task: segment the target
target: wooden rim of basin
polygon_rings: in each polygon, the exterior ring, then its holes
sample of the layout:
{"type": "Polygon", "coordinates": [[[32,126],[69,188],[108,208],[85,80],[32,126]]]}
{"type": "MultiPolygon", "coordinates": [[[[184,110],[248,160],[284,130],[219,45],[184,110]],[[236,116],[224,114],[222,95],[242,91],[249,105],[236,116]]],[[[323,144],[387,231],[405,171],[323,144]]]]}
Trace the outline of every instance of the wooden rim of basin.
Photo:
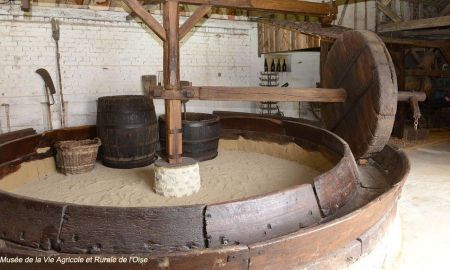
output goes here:
{"type": "MultiPolygon", "coordinates": [[[[188,125],[193,127],[195,126],[199,126],[210,125],[218,123],[220,121],[220,117],[218,115],[203,113],[185,112],[187,113],[182,113],[182,121],[183,125],[188,125]],[[187,116],[187,119],[184,117],[187,116]]],[[[158,117],[160,122],[161,121],[165,122],[166,118],[165,114],[163,114],[158,117]]]]}
{"type": "MultiPolygon", "coordinates": [[[[57,254],[68,256],[76,254],[141,254],[157,258],[169,256],[177,261],[194,265],[198,263],[210,264],[220,257],[226,256],[225,264],[241,263],[253,269],[279,265],[281,259],[288,267],[311,262],[343,247],[369,230],[383,219],[395,205],[409,169],[408,161],[402,152],[388,146],[373,158],[374,166],[386,172],[390,187],[382,194],[355,210],[347,213],[340,212],[349,200],[356,197],[361,177],[349,147],[344,141],[329,131],[313,126],[291,121],[245,116],[220,117],[224,138],[245,138],[283,143],[294,142],[307,149],[317,150],[333,158],[337,157],[336,164],[332,169],[316,177],[313,184],[298,185],[281,191],[241,200],[210,205],[196,205],[169,207],[111,207],[89,206],[39,200],[0,191],[0,254],[22,253],[57,254]],[[192,256],[200,260],[191,263],[192,256]],[[242,261],[252,261],[250,266],[242,261]]],[[[22,162],[53,156],[53,149],[38,154],[37,149],[54,145],[57,141],[92,138],[96,136],[95,125],[58,130],[29,136],[0,145],[0,178],[19,169],[22,162]]]]}

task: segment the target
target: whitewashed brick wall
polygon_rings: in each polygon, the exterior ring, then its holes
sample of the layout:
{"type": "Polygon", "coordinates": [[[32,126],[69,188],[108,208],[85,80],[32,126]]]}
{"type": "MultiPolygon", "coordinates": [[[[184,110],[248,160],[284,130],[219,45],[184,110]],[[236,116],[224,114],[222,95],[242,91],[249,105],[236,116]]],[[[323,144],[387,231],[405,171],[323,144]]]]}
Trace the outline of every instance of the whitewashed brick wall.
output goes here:
{"type": "MultiPolygon", "coordinates": [[[[52,38],[50,19],[57,18],[60,22],[60,42],[62,81],[65,101],[67,102],[67,119],[69,127],[95,123],[96,113],[96,99],[101,95],[142,94],[141,75],[155,74],[162,69],[162,44],[145,26],[135,21],[126,21],[126,11],[101,11],[33,6],[32,16],[24,16],[18,4],[0,5],[0,106],[0,132],[8,131],[5,103],[9,105],[10,130],[32,127],[40,131],[47,130],[44,81],[34,71],[39,68],[46,68],[50,73],[58,89],[55,42],[52,38]]],[[[256,24],[248,21],[230,21],[209,19],[198,27],[183,40],[181,50],[181,79],[192,81],[194,85],[214,85],[249,86],[258,84],[258,73],[262,65],[262,60],[257,57],[257,37],[256,24]]],[[[256,111],[255,104],[247,102],[188,102],[188,111],[232,110],[252,112],[256,111]]],[[[53,127],[59,128],[59,103],[52,107],[53,127]]],[[[163,112],[163,102],[155,101],[158,114],[163,112]]]]}

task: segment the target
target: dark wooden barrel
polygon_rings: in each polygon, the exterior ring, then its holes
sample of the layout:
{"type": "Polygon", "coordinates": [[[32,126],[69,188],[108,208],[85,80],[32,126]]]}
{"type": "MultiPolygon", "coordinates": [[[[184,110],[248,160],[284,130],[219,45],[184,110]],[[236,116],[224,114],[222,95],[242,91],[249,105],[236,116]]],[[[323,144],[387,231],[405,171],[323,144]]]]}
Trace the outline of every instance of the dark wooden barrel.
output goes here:
{"type": "Polygon", "coordinates": [[[153,100],[146,96],[112,96],[102,97],[98,99],[97,123],[97,130],[98,136],[102,141],[102,145],[100,149],[100,154],[102,162],[105,166],[116,168],[133,168],[146,166],[154,162],[157,142],[157,122],[153,100]]]}
{"type": "MultiPolygon", "coordinates": [[[[183,127],[183,156],[193,158],[199,161],[209,160],[215,158],[218,153],[218,146],[220,134],[220,118],[216,115],[201,113],[187,113],[183,115],[182,129],[183,127]]],[[[166,139],[166,119],[164,114],[159,117],[159,135],[162,155],[165,155],[166,139]]]]}

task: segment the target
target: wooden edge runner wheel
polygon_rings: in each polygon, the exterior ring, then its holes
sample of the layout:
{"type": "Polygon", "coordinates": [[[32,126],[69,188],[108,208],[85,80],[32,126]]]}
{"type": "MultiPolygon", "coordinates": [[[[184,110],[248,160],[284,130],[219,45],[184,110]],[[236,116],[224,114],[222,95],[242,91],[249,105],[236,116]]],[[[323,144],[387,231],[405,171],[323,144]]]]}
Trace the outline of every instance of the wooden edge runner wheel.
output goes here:
{"type": "Polygon", "coordinates": [[[369,31],[354,30],[345,32],[335,41],[328,54],[323,71],[323,88],[344,88],[347,92],[347,100],[343,103],[322,103],[322,118],[326,127],[344,139],[349,145],[356,159],[367,158],[381,151],[388,142],[393,127],[397,105],[398,94],[396,77],[394,65],[386,46],[378,35],[369,31]]]}

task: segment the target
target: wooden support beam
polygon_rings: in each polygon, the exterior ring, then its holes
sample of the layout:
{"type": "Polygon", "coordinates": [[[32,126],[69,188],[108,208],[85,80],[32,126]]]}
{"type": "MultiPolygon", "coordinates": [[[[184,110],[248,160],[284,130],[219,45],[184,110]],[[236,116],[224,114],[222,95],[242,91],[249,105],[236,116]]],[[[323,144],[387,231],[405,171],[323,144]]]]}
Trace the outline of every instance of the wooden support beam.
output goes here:
{"type": "MultiPolygon", "coordinates": [[[[164,5],[163,23],[165,31],[166,37],[164,44],[163,67],[164,85],[165,91],[174,91],[179,92],[181,85],[180,87],[179,40],[179,15],[178,2],[174,1],[167,1],[164,5]]],[[[166,126],[166,145],[167,161],[171,164],[178,164],[182,162],[182,130],[181,107],[181,100],[165,100],[166,126]]]]}
{"type": "Polygon", "coordinates": [[[404,31],[397,33],[402,37],[417,37],[424,36],[433,38],[433,36],[436,36],[436,38],[439,38],[439,36],[450,36],[450,28],[433,28],[429,29],[415,30],[408,31],[404,31]]]}
{"type": "Polygon", "coordinates": [[[398,38],[394,38],[383,36],[381,36],[381,37],[385,43],[390,44],[405,45],[413,47],[432,48],[439,48],[446,47],[450,46],[450,41],[440,40],[426,40],[414,39],[398,38]]]}
{"type": "Polygon", "coordinates": [[[410,76],[435,77],[450,77],[450,70],[432,70],[412,69],[408,69],[406,70],[405,71],[406,75],[410,76]]]}
{"type": "Polygon", "coordinates": [[[403,20],[392,10],[386,5],[384,5],[380,0],[376,1],[376,2],[378,9],[379,9],[394,22],[399,22],[403,20]]]}
{"type": "Polygon", "coordinates": [[[179,35],[179,40],[183,39],[196,24],[211,10],[212,6],[208,5],[203,5],[198,7],[195,11],[184,23],[180,28],[179,35]]]}
{"type": "Polygon", "coordinates": [[[379,0],[381,3],[382,4],[386,6],[388,6],[391,2],[391,0],[379,0]]]}
{"type": "Polygon", "coordinates": [[[164,91],[159,87],[151,87],[149,95],[156,99],[177,100],[205,100],[228,101],[272,101],[276,102],[287,101],[327,102],[344,102],[346,99],[346,92],[343,88],[337,89],[315,88],[293,88],[271,87],[224,87],[210,86],[194,87],[183,87],[181,91],[164,91]]]}
{"type": "Polygon", "coordinates": [[[325,42],[322,40],[321,39],[320,46],[320,84],[322,87],[324,77],[323,72],[326,62],[326,58],[327,60],[329,50],[332,44],[327,42],[325,42]]]}
{"type": "Polygon", "coordinates": [[[450,14],[450,4],[449,2],[443,10],[441,10],[441,12],[439,14],[440,16],[444,16],[450,14]]]}
{"type": "Polygon", "coordinates": [[[141,20],[160,38],[164,41],[166,40],[166,34],[164,29],[158,21],[137,1],[139,0],[123,0],[123,1],[141,20]]]}
{"type": "MultiPolygon", "coordinates": [[[[231,7],[245,9],[255,9],[273,11],[282,12],[297,13],[314,16],[335,18],[337,13],[337,7],[334,2],[332,4],[328,3],[318,3],[305,1],[293,0],[273,1],[275,0],[236,0],[232,1],[228,0],[180,0],[180,3],[192,4],[207,5],[226,7],[231,7]]],[[[177,0],[165,0],[168,1],[179,1],[177,0]]]]}
{"type": "Polygon", "coordinates": [[[408,21],[390,23],[382,24],[378,26],[378,32],[380,33],[398,31],[406,30],[419,29],[437,27],[444,27],[450,25],[450,16],[442,16],[440,17],[428,18],[424,19],[420,19],[408,21]]]}

